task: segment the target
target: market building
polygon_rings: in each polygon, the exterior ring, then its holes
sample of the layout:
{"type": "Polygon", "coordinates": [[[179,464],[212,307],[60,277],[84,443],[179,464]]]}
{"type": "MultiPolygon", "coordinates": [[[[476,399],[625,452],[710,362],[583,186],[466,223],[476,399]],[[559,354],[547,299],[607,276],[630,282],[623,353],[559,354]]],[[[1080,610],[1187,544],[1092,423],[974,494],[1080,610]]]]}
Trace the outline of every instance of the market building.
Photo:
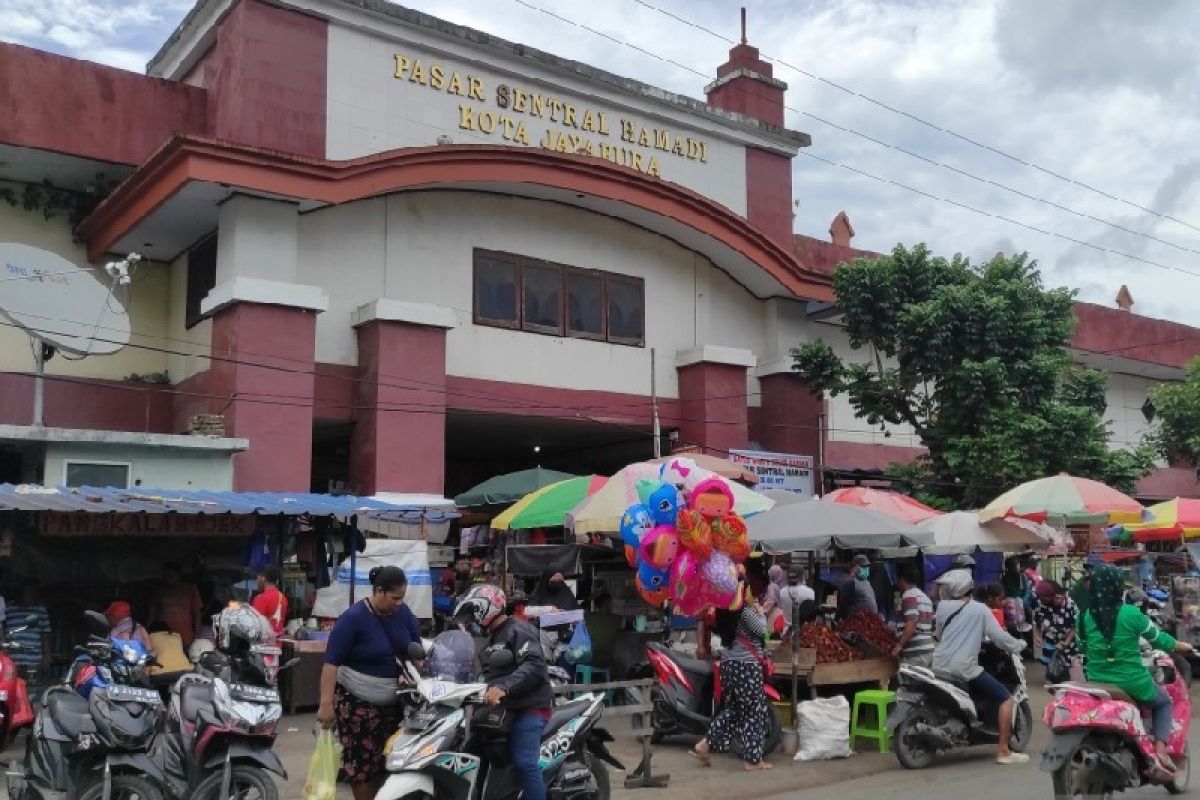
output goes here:
{"type": "MultiPolygon", "coordinates": [[[[870,430],[843,402],[816,399],[790,370],[792,346],[819,337],[846,344],[829,311],[832,266],[855,253],[848,217],[835,219],[829,243],[793,235],[792,159],[811,139],[783,126],[785,85],[746,42],[733,48],[700,102],[378,0],[200,0],[141,75],[12,45],[1,45],[0,181],[14,204],[0,203],[0,241],[32,245],[93,269],[134,251],[144,256],[124,293],[133,336],[118,355],[47,362],[44,426],[33,426],[33,358],[24,331],[6,323],[0,333],[0,482],[98,482],[244,490],[454,493],[492,474],[539,464],[578,473],[604,473],[649,455],[652,409],[657,406],[666,448],[747,449],[808,457],[840,471],[871,470],[916,451],[910,435],[870,430]],[[27,211],[22,200],[46,180],[59,189],[105,195],[94,208],[43,189],[27,211]],[[189,436],[197,417],[218,420],[219,436],[189,436]]],[[[1122,442],[1138,437],[1147,386],[1180,377],[1200,331],[1081,303],[1077,353],[1110,373],[1110,415],[1122,442]]],[[[1190,470],[1164,471],[1146,483],[1147,497],[1197,493],[1190,470]]]]}

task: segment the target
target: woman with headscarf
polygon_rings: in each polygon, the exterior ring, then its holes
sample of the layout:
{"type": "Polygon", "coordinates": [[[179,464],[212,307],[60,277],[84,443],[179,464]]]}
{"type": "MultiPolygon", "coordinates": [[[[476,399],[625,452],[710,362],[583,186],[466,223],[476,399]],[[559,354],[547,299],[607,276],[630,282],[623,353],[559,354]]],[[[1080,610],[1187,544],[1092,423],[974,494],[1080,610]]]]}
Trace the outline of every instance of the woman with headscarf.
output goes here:
{"type": "Polygon", "coordinates": [[[768,582],[761,607],[762,613],[766,619],[768,631],[773,634],[779,634],[783,632],[785,624],[780,606],[780,599],[782,592],[787,586],[787,574],[781,565],[775,564],[768,570],[768,582]]]}
{"type": "Polygon", "coordinates": [[[1149,670],[1143,665],[1139,640],[1144,639],[1158,649],[1186,654],[1192,652],[1192,647],[1162,631],[1137,607],[1124,602],[1125,589],[1123,572],[1109,565],[1095,567],[1091,575],[1088,608],[1080,617],[1078,641],[1085,658],[1085,670],[1088,681],[1115,685],[1136,701],[1149,707],[1152,712],[1152,730],[1159,760],[1165,769],[1172,772],[1176,768],[1167,754],[1167,742],[1171,733],[1173,718],[1172,702],[1167,692],[1155,683],[1149,670]]]}
{"type": "Polygon", "coordinates": [[[534,595],[530,604],[537,606],[553,606],[562,611],[573,611],[579,607],[577,599],[566,582],[563,573],[555,569],[547,569],[543,574],[541,583],[534,595]]]}
{"type": "Polygon", "coordinates": [[[720,657],[720,673],[723,695],[721,708],[711,725],[707,736],[696,745],[691,754],[705,766],[711,766],[711,752],[729,753],[737,740],[747,771],[770,769],[773,765],[763,759],[770,718],[768,700],[764,690],[766,619],[751,603],[746,603],[738,618],[737,634],[732,645],[724,649],[720,657]]]}

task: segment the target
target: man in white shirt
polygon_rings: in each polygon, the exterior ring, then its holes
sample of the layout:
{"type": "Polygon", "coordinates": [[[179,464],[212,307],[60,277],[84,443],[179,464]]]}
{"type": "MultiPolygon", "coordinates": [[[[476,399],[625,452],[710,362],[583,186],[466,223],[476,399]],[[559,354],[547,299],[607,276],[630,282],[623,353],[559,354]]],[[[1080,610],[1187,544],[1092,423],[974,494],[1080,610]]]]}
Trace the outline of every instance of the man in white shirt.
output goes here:
{"type": "Polygon", "coordinates": [[[797,570],[792,570],[788,576],[788,585],[780,591],[779,607],[783,614],[784,620],[787,626],[793,625],[795,621],[793,617],[794,609],[807,600],[815,602],[815,593],[813,589],[804,584],[802,574],[797,570]]]}

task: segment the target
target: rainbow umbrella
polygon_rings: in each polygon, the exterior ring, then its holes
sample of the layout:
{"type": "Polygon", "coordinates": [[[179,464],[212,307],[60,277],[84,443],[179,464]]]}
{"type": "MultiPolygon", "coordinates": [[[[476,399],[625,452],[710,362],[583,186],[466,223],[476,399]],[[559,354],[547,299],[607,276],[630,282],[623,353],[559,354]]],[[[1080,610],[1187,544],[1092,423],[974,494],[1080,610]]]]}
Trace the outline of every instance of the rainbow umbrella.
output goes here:
{"type": "Polygon", "coordinates": [[[1121,524],[1141,522],[1146,510],[1135,500],[1100,482],[1063,474],[1024,483],[998,497],[979,512],[980,521],[985,522],[1011,516],[1040,521],[1059,518],[1069,524],[1091,524],[1098,523],[1121,524]]]}
{"type": "Polygon", "coordinates": [[[895,492],[859,486],[838,489],[822,497],[823,501],[832,502],[866,508],[915,524],[938,516],[944,513],[923,504],[909,496],[895,492]]]}
{"type": "Polygon", "coordinates": [[[1133,539],[1138,542],[1155,541],[1163,541],[1200,538],[1200,499],[1182,498],[1177,498],[1151,506],[1146,510],[1152,519],[1145,522],[1130,524],[1125,526],[1133,535],[1133,539]]]}
{"type": "Polygon", "coordinates": [[[491,521],[492,529],[524,529],[562,526],[568,513],[587,497],[596,493],[609,480],[603,476],[592,475],[572,478],[545,486],[525,496],[491,521]]]}

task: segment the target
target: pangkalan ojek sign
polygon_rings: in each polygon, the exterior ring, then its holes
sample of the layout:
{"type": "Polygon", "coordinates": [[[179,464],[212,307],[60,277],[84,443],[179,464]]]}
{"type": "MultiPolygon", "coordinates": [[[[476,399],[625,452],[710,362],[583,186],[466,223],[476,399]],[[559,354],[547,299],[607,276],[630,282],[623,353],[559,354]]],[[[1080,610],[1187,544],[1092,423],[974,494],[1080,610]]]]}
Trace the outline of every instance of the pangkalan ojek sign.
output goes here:
{"type": "Polygon", "coordinates": [[[703,164],[708,164],[708,142],[664,128],[645,126],[638,121],[620,117],[609,112],[567,101],[557,96],[533,91],[505,82],[489,87],[483,78],[397,52],[394,56],[394,78],[461,98],[458,108],[458,129],[493,137],[502,141],[565,153],[584,154],[605,159],[655,177],[661,177],[659,157],[684,159],[703,164]]]}

